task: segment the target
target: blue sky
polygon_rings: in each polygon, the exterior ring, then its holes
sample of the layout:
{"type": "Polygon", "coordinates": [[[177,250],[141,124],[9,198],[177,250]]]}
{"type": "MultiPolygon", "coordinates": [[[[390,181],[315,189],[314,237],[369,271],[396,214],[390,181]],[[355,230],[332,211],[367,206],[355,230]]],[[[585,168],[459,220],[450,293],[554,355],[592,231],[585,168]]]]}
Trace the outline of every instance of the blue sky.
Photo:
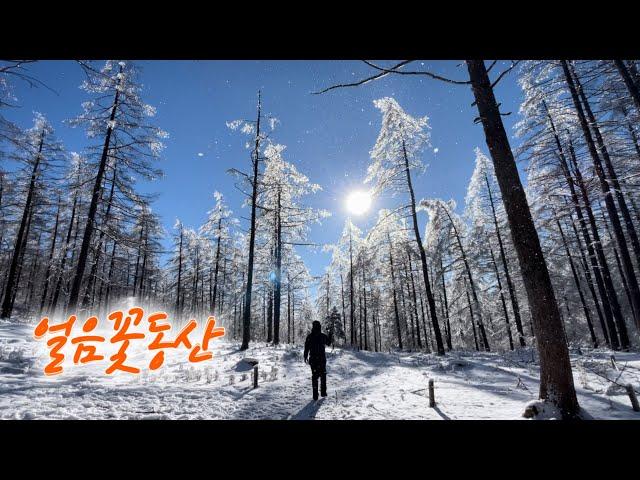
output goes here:
{"type": "MultiPolygon", "coordinates": [[[[416,197],[454,198],[462,209],[467,185],[474,166],[474,147],[479,146],[487,152],[481,125],[472,123],[477,114],[470,87],[449,84],[421,77],[391,76],[354,88],[336,90],[322,95],[310,95],[314,91],[331,84],[348,82],[371,73],[371,68],[357,61],[141,61],[144,100],[158,108],[154,123],[169,133],[160,167],[166,172],[163,179],[141,186],[142,191],[160,193],[152,208],[162,216],[165,227],[170,230],[177,217],[192,228],[199,226],[212,206],[214,190],[222,191],[237,216],[248,216],[248,209],[241,209],[242,196],[233,186],[234,179],[225,171],[232,167],[247,170],[250,162],[244,136],[227,128],[225,122],[239,118],[254,119],[258,88],[262,90],[264,111],[277,117],[281,121],[272,138],[287,146],[284,157],[324,189],[307,200],[310,205],[331,211],[333,215],[311,231],[311,240],[318,243],[335,242],[347,216],[343,201],[349,192],[361,187],[369,160],[368,154],[376,139],[380,125],[380,115],[373,105],[373,99],[392,95],[411,115],[430,117],[432,148],[425,152],[424,159],[428,166],[427,172],[415,179],[416,197]]],[[[30,88],[24,83],[14,85],[20,108],[5,111],[5,115],[23,127],[29,127],[35,110],[48,116],[68,150],[81,152],[87,144],[85,133],[62,124],[79,113],[86,94],[78,88],[84,76],[78,64],[67,61],[43,61],[29,66],[30,72],[56,92],[43,88],[30,88]]],[[[496,95],[503,111],[514,112],[503,118],[510,137],[522,95],[512,72],[497,86],[496,95]]],[[[462,61],[424,61],[424,68],[457,79],[468,79],[462,61]]],[[[314,276],[322,274],[329,260],[329,254],[301,248],[300,252],[314,276]]],[[[371,214],[353,220],[364,230],[372,225],[379,204],[374,204],[371,214]]],[[[427,217],[421,212],[422,229],[427,217]]]]}

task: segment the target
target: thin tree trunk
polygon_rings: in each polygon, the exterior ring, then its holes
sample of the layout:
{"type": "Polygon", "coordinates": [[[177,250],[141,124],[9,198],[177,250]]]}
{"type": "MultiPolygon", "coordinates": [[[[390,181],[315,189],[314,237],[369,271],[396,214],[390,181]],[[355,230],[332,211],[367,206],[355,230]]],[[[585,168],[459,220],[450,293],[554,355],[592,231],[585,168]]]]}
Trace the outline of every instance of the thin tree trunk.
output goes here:
{"type": "Polygon", "coordinates": [[[476,351],[480,351],[477,334],[475,325],[476,323],[474,318],[474,314],[472,305],[468,289],[465,289],[466,296],[468,304],[469,311],[470,313],[470,322],[472,326],[472,330],[474,339],[475,347],[476,351]]]}
{"type": "Polygon", "coordinates": [[[413,227],[415,238],[420,256],[425,286],[429,308],[438,355],[445,355],[445,351],[437,316],[435,301],[432,292],[428,274],[428,269],[426,256],[419,229],[417,217],[415,196],[412,183],[409,162],[404,141],[403,139],[403,151],[405,163],[405,172],[408,188],[410,195],[410,204],[413,227]]]}
{"type": "Polygon", "coordinates": [[[109,303],[110,295],[112,287],[112,279],[115,261],[115,258],[117,243],[114,239],[111,255],[109,270],[107,277],[107,287],[105,295],[105,309],[109,309],[109,303]]]}
{"type": "Polygon", "coordinates": [[[353,283],[354,279],[353,266],[352,234],[352,226],[350,221],[349,224],[349,248],[350,270],[350,343],[353,347],[355,343],[354,326],[355,326],[354,319],[355,314],[354,295],[354,287],[353,283]]]}
{"type": "Polygon", "coordinates": [[[409,264],[409,271],[411,284],[413,304],[414,310],[414,314],[416,318],[416,330],[418,347],[422,349],[422,343],[421,338],[419,317],[417,307],[417,299],[411,259],[411,252],[407,252],[407,256],[409,264]]]}
{"type": "Polygon", "coordinates": [[[570,266],[576,287],[578,291],[583,310],[590,334],[592,343],[594,348],[598,348],[598,341],[593,326],[590,314],[582,290],[578,275],[561,225],[558,219],[556,217],[556,222],[570,266]]]}
{"type": "Polygon", "coordinates": [[[344,286],[343,275],[341,270],[340,274],[341,288],[341,296],[342,312],[342,316],[343,332],[345,336],[345,342],[346,340],[346,312],[345,303],[344,286]]]}
{"type": "Polygon", "coordinates": [[[454,232],[454,235],[457,241],[465,268],[472,293],[474,305],[476,309],[478,320],[478,327],[480,331],[483,346],[486,351],[490,351],[490,348],[484,325],[480,303],[477,294],[476,286],[472,274],[466,253],[464,248],[457,228],[446,207],[442,207],[448,217],[454,232]]]}
{"type": "Polygon", "coordinates": [[[180,317],[182,312],[180,306],[181,291],[182,271],[182,261],[183,239],[183,228],[181,223],[180,225],[179,249],[178,264],[178,275],[177,282],[176,301],[176,305],[175,307],[177,316],[180,317]]]}
{"type": "Polygon", "coordinates": [[[493,250],[489,245],[489,250],[491,255],[492,263],[497,280],[498,288],[500,294],[500,298],[505,318],[506,329],[508,336],[510,350],[514,350],[513,338],[512,336],[510,323],[508,311],[502,287],[502,284],[494,253],[493,254],[493,250]]]}
{"type": "Polygon", "coordinates": [[[273,298],[273,289],[269,285],[268,292],[268,296],[269,296],[267,308],[267,342],[270,343],[273,341],[273,303],[274,305],[273,298]]]}
{"type": "Polygon", "coordinates": [[[442,256],[440,256],[440,266],[442,274],[442,286],[444,305],[446,320],[446,327],[447,333],[446,335],[447,347],[450,352],[452,349],[452,343],[450,322],[450,318],[448,301],[446,288],[445,281],[445,273],[443,265],[442,256]]]}
{"type": "Polygon", "coordinates": [[[221,244],[221,240],[222,232],[221,228],[222,224],[222,218],[220,218],[218,224],[218,234],[216,251],[215,258],[215,262],[213,282],[213,289],[211,303],[211,311],[214,316],[216,311],[215,309],[216,305],[218,280],[219,267],[219,263],[221,244]]]}
{"type": "Polygon", "coordinates": [[[391,281],[392,286],[393,298],[394,314],[397,333],[399,349],[402,350],[403,348],[401,328],[399,315],[398,308],[396,291],[395,268],[394,269],[391,239],[389,234],[387,234],[389,243],[389,254],[390,268],[392,283],[391,281]]]}
{"type": "Polygon", "coordinates": [[[51,310],[55,310],[57,306],[59,295],[61,291],[62,282],[63,282],[64,271],[67,259],[69,246],[71,240],[76,212],[76,209],[78,197],[78,190],[75,190],[71,215],[64,246],[62,253],[62,258],[60,268],[57,279],[53,297],[49,305],[51,310]]]}
{"type": "Polygon", "coordinates": [[[253,165],[252,188],[251,217],[250,224],[247,275],[247,280],[245,294],[243,317],[243,333],[242,344],[240,348],[242,350],[248,349],[251,335],[251,309],[252,293],[253,271],[255,244],[256,224],[256,207],[258,191],[258,180],[259,164],[261,105],[260,90],[258,93],[258,110],[256,126],[256,130],[253,165]]]}
{"type": "Polygon", "coordinates": [[[19,289],[20,280],[24,265],[24,258],[30,232],[31,224],[32,226],[33,206],[29,212],[25,234],[24,234],[20,248],[21,253],[18,261],[18,265],[15,282],[15,287],[11,294],[10,303],[12,309],[19,289]]]}
{"type": "Polygon", "coordinates": [[[362,265],[362,286],[363,304],[364,318],[363,316],[364,322],[364,348],[367,352],[369,350],[368,341],[368,332],[367,309],[366,284],[365,266],[363,260],[362,265]]]}
{"type": "Polygon", "coordinates": [[[518,299],[513,285],[507,260],[501,233],[499,227],[491,188],[488,179],[485,173],[485,181],[487,185],[488,193],[497,237],[499,245],[500,256],[504,271],[510,298],[520,345],[522,347],[526,346],[518,299]]]}
{"type": "Polygon", "coordinates": [[[58,233],[59,220],[61,204],[61,199],[59,194],[53,233],[52,234],[51,244],[49,256],[47,263],[47,267],[44,276],[44,284],[42,296],[40,306],[40,315],[44,309],[46,302],[50,281],[51,269],[55,252],[56,241],[58,233]]]}
{"type": "Polygon", "coordinates": [[[279,344],[280,338],[281,301],[282,277],[282,228],[280,211],[281,209],[281,191],[279,185],[278,188],[276,218],[276,243],[275,256],[276,264],[275,275],[274,296],[273,327],[274,331],[273,338],[273,342],[275,345],[279,344]]]}

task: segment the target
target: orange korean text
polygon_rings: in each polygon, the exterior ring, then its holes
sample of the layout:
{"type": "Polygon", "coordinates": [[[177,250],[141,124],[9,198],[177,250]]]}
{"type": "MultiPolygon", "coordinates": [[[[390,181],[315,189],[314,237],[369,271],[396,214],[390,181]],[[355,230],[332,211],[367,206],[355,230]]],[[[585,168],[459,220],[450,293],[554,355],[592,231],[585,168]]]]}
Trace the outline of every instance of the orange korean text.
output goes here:
{"type": "Polygon", "coordinates": [[[97,316],[90,316],[83,322],[77,322],[77,315],[70,315],[63,323],[54,323],[47,317],[43,317],[36,326],[33,333],[35,339],[40,340],[46,337],[46,345],[49,351],[49,361],[44,368],[45,375],[51,376],[63,373],[66,358],[63,348],[71,347],[73,364],[80,365],[92,362],[104,362],[108,364],[104,372],[109,375],[119,372],[138,374],[143,366],[155,371],[165,363],[165,351],[183,348],[188,351],[188,362],[197,363],[212,359],[214,354],[210,351],[211,340],[225,336],[225,327],[217,327],[215,316],[209,316],[202,331],[202,335],[192,341],[198,326],[196,320],[192,319],[173,336],[171,332],[172,328],[167,312],[154,312],[145,317],[144,309],[140,307],[131,307],[128,311],[116,310],[107,315],[105,328],[98,330],[99,320],[97,316]],[[129,353],[133,343],[137,348],[136,352],[147,352],[151,360],[144,366],[134,364],[129,358],[129,353]]]}

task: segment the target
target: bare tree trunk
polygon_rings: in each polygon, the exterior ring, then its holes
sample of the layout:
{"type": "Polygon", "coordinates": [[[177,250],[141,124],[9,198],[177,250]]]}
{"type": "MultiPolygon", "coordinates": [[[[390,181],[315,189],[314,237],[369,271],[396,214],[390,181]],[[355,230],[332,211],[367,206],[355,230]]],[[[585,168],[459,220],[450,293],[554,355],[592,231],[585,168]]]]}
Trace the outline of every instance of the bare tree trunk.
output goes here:
{"type": "MultiPolygon", "coordinates": [[[[426,315],[424,305],[423,297],[421,293],[418,294],[420,300],[420,304],[423,323],[423,328],[425,336],[425,345],[427,353],[431,353],[431,335],[428,335],[427,331],[428,331],[426,315]]],[[[448,327],[445,321],[445,338],[448,342],[448,327]]],[[[449,351],[452,349],[447,346],[447,348],[449,351]]]]}
{"type": "Polygon", "coordinates": [[[177,316],[180,317],[182,313],[180,308],[181,304],[180,300],[181,296],[182,268],[183,258],[182,260],[183,240],[183,229],[182,224],[180,224],[179,241],[178,271],[177,285],[176,298],[176,305],[175,307],[177,316]]]}
{"type": "MultiPolygon", "coordinates": [[[[411,328],[411,338],[412,342],[411,345],[413,351],[416,346],[416,334],[415,323],[417,323],[417,315],[414,316],[414,309],[409,307],[408,311],[410,320],[411,328]]],[[[410,294],[411,295],[409,279],[409,270],[406,263],[403,261],[402,266],[403,264],[405,275],[403,284],[406,284],[407,293],[407,297],[411,300],[410,294]]],[[[417,314],[417,309],[415,311],[417,314]]]]}
{"type": "Polygon", "coordinates": [[[351,346],[354,346],[355,342],[354,328],[355,326],[354,318],[355,314],[354,295],[354,288],[353,281],[354,283],[353,260],[352,238],[352,234],[351,221],[349,224],[349,248],[350,270],[350,332],[350,342],[351,346]]]}
{"type": "Polygon", "coordinates": [[[32,303],[33,295],[34,293],[35,281],[34,277],[37,270],[38,270],[39,262],[38,263],[41,242],[42,232],[39,232],[37,239],[36,246],[34,252],[32,265],[31,267],[27,284],[27,292],[28,292],[25,304],[28,308],[32,303]]]}
{"type": "Polygon", "coordinates": [[[141,255],[144,231],[144,226],[141,226],[140,233],[138,240],[138,244],[136,256],[136,262],[133,285],[133,296],[136,296],[139,280],[140,261],[141,255]]]}
{"type": "Polygon", "coordinates": [[[345,336],[345,342],[346,340],[346,316],[345,314],[346,312],[345,303],[344,286],[343,275],[341,270],[340,274],[341,288],[341,294],[342,314],[342,318],[343,332],[345,336]]]}
{"type": "Polygon", "coordinates": [[[216,251],[215,258],[215,263],[213,281],[213,289],[211,297],[211,311],[215,316],[215,311],[217,295],[218,278],[219,268],[219,263],[221,244],[221,240],[222,232],[221,228],[222,224],[222,218],[220,218],[218,224],[218,234],[216,251]]]}
{"type": "Polygon", "coordinates": [[[30,228],[32,224],[33,210],[33,205],[29,212],[26,229],[24,234],[20,248],[20,256],[18,260],[18,266],[17,270],[15,283],[15,287],[12,292],[10,300],[11,307],[12,309],[19,289],[20,280],[24,265],[24,258],[30,232],[30,228]]]}
{"type": "Polygon", "coordinates": [[[475,322],[473,309],[468,289],[465,289],[466,298],[467,298],[468,305],[470,316],[470,322],[472,326],[472,330],[474,339],[475,347],[476,351],[480,351],[477,334],[476,329],[476,322],[475,322]]]}
{"type": "Polygon", "coordinates": [[[395,270],[393,261],[392,246],[391,239],[389,234],[387,234],[389,243],[389,251],[390,269],[392,282],[393,301],[395,322],[396,326],[399,348],[401,351],[403,348],[402,336],[397,300],[396,289],[395,270]]]}
{"type": "Polygon", "coordinates": [[[58,232],[59,220],[61,204],[61,199],[59,194],[53,233],[52,234],[51,244],[49,256],[47,263],[47,267],[44,276],[44,286],[40,306],[40,314],[44,309],[45,305],[49,288],[50,280],[51,269],[53,261],[55,250],[56,243],[58,232]]]}
{"type": "Polygon", "coordinates": [[[71,215],[64,246],[62,253],[62,258],[59,273],[57,279],[53,297],[49,305],[52,310],[55,310],[57,305],[60,292],[63,280],[65,266],[67,261],[69,245],[71,240],[76,212],[78,196],[78,192],[76,189],[74,196],[71,215]]]}
{"type": "Polygon", "coordinates": [[[416,319],[416,331],[418,347],[422,349],[422,344],[421,337],[419,317],[417,307],[417,300],[415,284],[411,259],[411,252],[408,250],[407,254],[409,270],[410,280],[412,292],[412,297],[414,310],[414,314],[416,319]]]}
{"type": "Polygon", "coordinates": [[[109,270],[107,277],[107,288],[105,294],[105,309],[109,309],[109,303],[110,295],[112,288],[112,279],[115,261],[117,243],[114,239],[111,255],[109,270]]]}
{"type": "Polygon", "coordinates": [[[362,288],[363,302],[363,306],[364,318],[363,316],[364,324],[364,348],[367,352],[369,350],[368,341],[368,331],[367,310],[367,306],[366,285],[365,266],[363,260],[362,265],[362,288]]]}
{"type": "Polygon", "coordinates": [[[446,320],[446,335],[447,347],[450,352],[452,349],[452,345],[451,332],[450,321],[449,308],[446,289],[445,280],[445,273],[443,265],[442,256],[440,256],[440,267],[442,274],[442,286],[444,305],[446,320]]]}
{"type": "Polygon", "coordinates": [[[502,287],[502,284],[493,249],[489,245],[489,250],[491,255],[492,263],[497,280],[498,287],[500,294],[500,298],[505,318],[506,328],[507,333],[509,342],[510,350],[514,350],[513,338],[512,336],[510,323],[508,311],[502,287]]]}
{"type": "Polygon", "coordinates": [[[268,292],[269,300],[268,298],[267,313],[267,342],[270,343],[273,341],[273,290],[269,284],[268,292]]]}
{"type": "Polygon", "coordinates": [[[578,275],[561,225],[557,217],[556,222],[570,266],[576,287],[578,291],[583,310],[590,334],[592,343],[594,348],[598,348],[598,343],[593,326],[590,314],[582,290],[578,275]]]}
{"type": "Polygon", "coordinates": [[[287,343],[291,344],[291,289],[290,278],[287,274],[287,281],[288,279],[287,286],[287,343]]]}
{"type": "Polygon", "coordinates": [[[281,191],[279,186],[278,188],[276,219],[276,245],[275,254],[276,266],[274,292],[274,309],[273,314],[274,322],[273,326],[274,330],[273,342],[275,345],[279,344],[280,338],[281,301],[282,275],[282,228],[280,211],[281,209],[281,191]]]}

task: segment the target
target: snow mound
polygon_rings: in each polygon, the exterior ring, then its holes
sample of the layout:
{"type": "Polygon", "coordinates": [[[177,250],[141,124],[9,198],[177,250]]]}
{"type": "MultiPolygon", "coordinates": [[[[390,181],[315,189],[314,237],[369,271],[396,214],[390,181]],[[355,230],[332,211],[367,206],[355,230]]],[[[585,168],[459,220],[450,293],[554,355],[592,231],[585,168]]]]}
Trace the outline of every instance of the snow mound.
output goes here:
{"type": "Polygon", "coordinates": [[[556,420],[561,419],[561,414],[558,408],[554,405],[543,400],[534,400],[527,403],[524,411],[522,415],[524,418],[528,418],[536,420],[556,420]]]}

